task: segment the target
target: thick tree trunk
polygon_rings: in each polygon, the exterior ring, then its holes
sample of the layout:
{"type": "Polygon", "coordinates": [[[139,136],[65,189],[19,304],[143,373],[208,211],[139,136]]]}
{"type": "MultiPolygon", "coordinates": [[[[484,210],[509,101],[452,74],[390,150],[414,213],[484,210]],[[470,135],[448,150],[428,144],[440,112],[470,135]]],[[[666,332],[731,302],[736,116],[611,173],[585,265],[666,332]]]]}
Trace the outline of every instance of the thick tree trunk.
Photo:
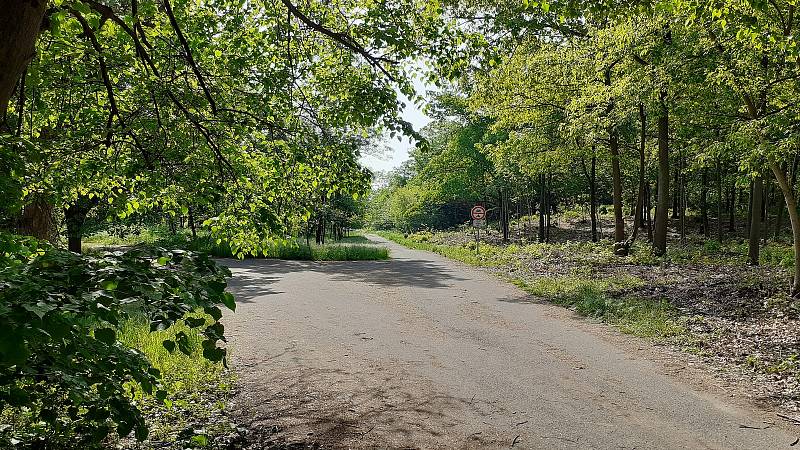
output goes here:
{"type": "Polygon", "coordinates": [[[750,217],[749,240],[749,251],[748,262],[752,265],[759,265],[761,220],[760,213],[762,204],[763,179],[759,175],[752,184],[751,203],[750,209],[751,211],[750,217]]]}
{"type": "Polygon", "coordinates": [[[658,153],[657,201],[653,237],[653,251],[656,256],[663,256],[666,252],[666,242],[669,216],[668,215],[670,197],[669,192],[670,186],[669,134],[669,118],[667,106],[662,99],[661,110],[657,123],[658,153]]]}
{"type": "Polygon", "coordinates": [[[24,207],[19,221],[18,230],[20,234],[25,235],[32,236],[38,239],[54,243],[57,241],[57,232],[55,222],[53,215],[53,207],[44,197],[36,196],[33,201],[24,207]]]}
{"type": "Polygon", "coordinates": [[[614,237],[614,253],[619,256],[624,256],[628,254],[625,238],[625,229],[622,198],[622,182],[620,165],[619,144],[619,136],[616,129],[611,129],[609,136],[609,149],[611,154],[612,170],[613,200],[613,207],[615,220],[614,237]]]}
{"type": "Polygon", "coordinates": [[[0,0],[0,26],[0,113],[3,114],[7,111],[10,98],[16,84],[24,70],[35,54],[35,44],[41,29],[48,1],[44,0],[0,0]]]}
{"type": "Polygon", "coordinates": [[[783,194],[787,208],[792,228],[794,256],[795,264],[793,281],[792,282],[791,294],[794,298],[800,296],[800,216],[798,215],[797,202],[794,191],[794,186],[789,184],[787,177],[783,169],[773,161],[769,161],[770,168],[775,176],[783,194]]]}
{"type": "Polygon", "coordinates": [[[87,197],[79,197],[77,200],[66,208],[64,212],[67,231],[68,243],[68,250],[75,253],[82,253],[81,244],[85,222],[88,214],[98,203],[97,198],[91,199],[87,197]]]}

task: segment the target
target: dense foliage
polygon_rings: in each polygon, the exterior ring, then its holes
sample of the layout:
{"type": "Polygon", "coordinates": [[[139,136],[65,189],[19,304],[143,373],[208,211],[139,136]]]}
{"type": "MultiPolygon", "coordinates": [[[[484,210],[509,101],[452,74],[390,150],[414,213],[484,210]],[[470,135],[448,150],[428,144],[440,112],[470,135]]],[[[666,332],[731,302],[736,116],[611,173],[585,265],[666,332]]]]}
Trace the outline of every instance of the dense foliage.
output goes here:
{"type": "MultiPolygon", "coordinates": [[[[708,2],[658,0],[641,2],[554,1],[546,2],[448,2],[447,10],[467,32],[461,55],[450,94],[433,106],[435,120],[427,129],[434,155],[414,154],[409,169],[371,197],[376,210],[386,213],[369,218],[374,227],[395,227],[407,231],[465,223],[470,202],[485,202],[507,240],[509,216],[539,216],[539,240],[547,241],[551,214],[584,206],[591,221],[591,240],[598,240],[598,209],[608,202],[614,214],[613,251],[625,256],[640,232],[646,230],[655,255],[665,255],[669,235],[678,235],[684,244],[691,229],[720,241],[747,229],[750,264],[758,264],[760,248],[771,238],[780,238],[790,225],[796,254],[800,259],[800,219],[797,208],[798,142],[800,71],[796,41],[798,22],[794,1],[757,2],[724,0],[708,2]],[[454,110],[452,98],[457,98],[463,107],[454,110]]],[[[792,293],[800,295],[800,263],[795,268],[792,293]]]]}
{"type": "MultiPolygon", "coordinates": [[[[212,361],[224,361],[226,351],[217,344],[224,339],[219,304],[234,310],[233,296],[225,291],[229,271],[218,266],[205,255],[175,250],[140,248],[94,256],[83,256],[40,243],[3,234],[5,252],[2,257],[5,264],[0,272],[0,381],[0,400],[5,404],[3,415],[14,414],[15,425],[0,434],[5,446],[15,442],[33,445],[38,441],[65,446],[71,445],[89,446],[101,442],[111,430],[123,437],[133,431],[140,440],[147,436],[147,426],[131,396],[129,383],[136,383],[146,393],[163,400],[167,393],[160,388],[159,374],[141,352],[121,344],[116,335],[118,327],[132,314],[148,318],[152,330],[163,330],[180,321],[192,328],[202,328],[203,356],[212,361]],[[184,316],[201,308],[211,319],[184,316]]],[[[171,351],[191,352],[186,334],[181,332],[175,340],[164,340],[163,346],[171,351]]]]}

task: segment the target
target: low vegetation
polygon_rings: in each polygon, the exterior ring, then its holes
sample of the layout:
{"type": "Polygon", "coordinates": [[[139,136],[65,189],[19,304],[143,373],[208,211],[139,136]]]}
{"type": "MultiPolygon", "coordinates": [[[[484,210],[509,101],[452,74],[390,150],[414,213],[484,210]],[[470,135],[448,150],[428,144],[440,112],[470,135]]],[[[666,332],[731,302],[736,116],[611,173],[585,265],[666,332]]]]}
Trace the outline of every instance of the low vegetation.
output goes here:
{"type": "Polygon", "coordinates": [[[313,261],[345,261],[368,260],[384,260],[389,258],[388,249],[377,245],[360,235],[344,236],[338,239],[333,238],[322,244],[307,242],[298,238],[282,240],[264,248],[265,253],[254,255],[235,252],[227,242],[218,241],[207,235],[202,234],[195,238],[184,232],[173,233],[161,227],[150,227],[138,233],[128,234],[124,236],[113,236],[105,233],[89,236],[85,241],[86,252],[95,249],[122,247],[144,243],[170,248],[181,248],[193,251],[206,253],[219,258],[232,258],[237,257],[313,261]]]}
{"type": "MultiPolygon", "coordinates": [[[[5,251],[0,255],[4,268],[0,273],[0,390],[3,421],[0,430],[0,443],[5,447],[34,448],[98,447],[113,434],[125,437],[131,433],[141,441],[149,435],[149,424],[137,398],[145,395],[153,401],[172,402],[169,386],[176,387],[170,380],[166,385],[160,367],[147,356],[159,356],[151,351],[156,342],[170,353],[179,352],[209,361],[197,367],[226,362],[226,349],[218,344],[225,339],[220,305],[234,310],[233,296],[225,290],[230,271],[217,265],[206,255],[181,250],[167,251],[159,248],[141,247],[95,255],[78,255],[35,240],[0,233],[5,251]],[[154,333],[145,341],[134,336],[165,329],[167,334],[154,333]],[[201,316],[187,314],[199,309],[205,314],[201,316]]],[[[191,377],[191,373],[183,370],[179,376],[191,377]]],[[[173,375],[177,366],[166,366],[173,375]]]]}
{"type": "MultiPolygon", "coordinates": [[[[521,225],[523,232],[512,236],[509,243],[502,243],[502,233],[490,230],[482,232],[484,241],[476,248],[474,229],[466,228],[449,231],[423,231],[409,234],[390,231],[377,231],[382,236],[409,247],[433,252],[486,270],[512,282],[531,295],[531,300],[558,304],[572,309],[578,314],[613,325],[624,332],[672,346],[695,355],[718,370],[718,375],[732,381],[745,381],[753,385],[753,395],[791,411],[800,410],[800,386],[797,381],[800,370],[795,334],[800,306],[787,295],[784,282],[791,277],[792,249],[790,244],[775,241],[762,249],[760,266],[747,266],[748,244],[744,239],[694,241],[682,247],[677,242],[666,256],[655,257],[646,243],[635,244],[625,258],[615,255],[607,239],[595,243],[564,239],[557,242],[542,243],[527,239],[537,231],[514,221],[513,226],[521,225]]],[[[560,226],[550,231],[560,237],[575,236],[568,231],[588,225],[579,219],[561,219],[560,226]]]]}

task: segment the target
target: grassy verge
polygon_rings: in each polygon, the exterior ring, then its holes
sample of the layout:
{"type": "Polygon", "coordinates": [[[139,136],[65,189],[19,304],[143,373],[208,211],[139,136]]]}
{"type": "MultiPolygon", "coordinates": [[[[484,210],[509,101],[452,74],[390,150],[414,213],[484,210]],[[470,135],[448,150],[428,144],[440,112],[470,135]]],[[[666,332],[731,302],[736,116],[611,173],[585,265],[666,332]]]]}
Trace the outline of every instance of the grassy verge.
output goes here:
{"type": "MultiPolygon", "coordinates": [[[[192,329],[179,322],[164,331],[150,332],[148,322],[143,318],[135,317],[122,324],[118,334],[120,341],[125,345],[143,352],[161,374],[161,381],[168,394],[167,400],[162,402],[142,391],[138,384],[130,384],[131,393],[140,405],[147,418],[150,428],[150,434],[147,441],[140,443],[125,438],[120,444],[123,448],[147,449],[152,448],[183,448],[219,446],[236,438],[236,427],[227,419],[226,402],[232,392],[234,375],[220,364],[211,362],[202,357],[201,336],[198,329],[192,329]],[[173,339],[178,332],[184,332],[189,338],[191,353],[187,355],[179,351],[168,352],[161,343],[166,339],[173,339]]],[[[190,314],[195,317],[203,317],[203,314],[190,314]]]]}
{"type": "MultiPolygon", "coordinates": [[[[312,244],[307,246],[304,240],[296,239],[285,245],[274,245],[265,255],[249,256],[288,260],[328,261],[385,260],[389,258],[389,253],[387,248],[374,245],[365,237],[357,235],[344,238],[340,241],[321,245],[312,244]]],[[[102,233],[88,237],[85,241],[85,248],[88,252],[97,247],[110,246],[125,246],[143,243],[156,245],[169,248],[182,248],[188,250],[205,252],[217,257],[234,257],[229,245],[224,242],[218,243],[208,235],[201,235],[194,239],[186,233],[168,234],[150,230],[145,230],[140,234],[123,238],[102,233]]]]}
{"type": "MultiPolygon", "coordinates": [[[[515,269],[523,255],[538,257],[546,256],[543,252],[556,250],[553,246],[545,248],[543,244],[497,246],[488,244],[481,244],[480,253],[476,252],[474,242],[463,245],[445,245],[432,242],[432,235],[428,233],[405,235],[399,233],[381,231],[376,234],[410,248],[429,251],[475,266],[505,269],[505,278],[535,297],[573,309],[581,315],[596,318],[616,326],[623,332],[647,338],[669,338],[683,335],[685,331],[677,312],[667,301],[642,299],[623,294],[625,290],[641,285],[642,281],[632,276],[616,275],[599,279],[590,272],[574,271],[566,275],[536,275],[515,269]]],[[[561,249],[565,251],[591,253],[594,247],[578,249],[571,248],[561,249]]],[[[596,260],[605,260],[602,252],[592,256],[596,260]]]]}

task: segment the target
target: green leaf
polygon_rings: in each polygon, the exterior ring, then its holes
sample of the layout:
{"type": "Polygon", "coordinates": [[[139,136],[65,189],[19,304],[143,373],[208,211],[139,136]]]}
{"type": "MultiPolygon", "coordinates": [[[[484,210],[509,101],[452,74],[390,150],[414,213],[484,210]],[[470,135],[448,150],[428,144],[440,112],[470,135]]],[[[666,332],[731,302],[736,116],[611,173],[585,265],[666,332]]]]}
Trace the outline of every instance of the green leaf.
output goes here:
{"type": "Polygon", "coordinates": [[[105,344],[110,345],[114,344],[116,340],[116,334],[114,330],[110,328],[100,328],[95,330],[94,331],[94,335],[95,339],[105,344]]]}
{"type": "Polygon", "coordinates": [[[234,311],[235,311],[236,307],[236,305],[234,297],[231,293],[227,292],[225,292],[222,296],[222,302],[229,310],[234,311]]]}
{"type": "Polygon", "coordinates": [[[174,341],[170,340],[164,340],[162,343],[163,347],[170,353],[174,352],[176,347],[176,343],[174,341]]]}
{"type": "Polygon", "coordinates": [[[191,348],[188,337],[185,332],[181,331],[176,334],[175,339],[177,343],[179,350],[187,356],[191,355],[191,348]]]}
{"type": "Polygon", "coordinates": [[[100,285],[102,289],[110,291],[116,290],[118,286],[118,281],[109,279],[101,281],[100,285]]]}

